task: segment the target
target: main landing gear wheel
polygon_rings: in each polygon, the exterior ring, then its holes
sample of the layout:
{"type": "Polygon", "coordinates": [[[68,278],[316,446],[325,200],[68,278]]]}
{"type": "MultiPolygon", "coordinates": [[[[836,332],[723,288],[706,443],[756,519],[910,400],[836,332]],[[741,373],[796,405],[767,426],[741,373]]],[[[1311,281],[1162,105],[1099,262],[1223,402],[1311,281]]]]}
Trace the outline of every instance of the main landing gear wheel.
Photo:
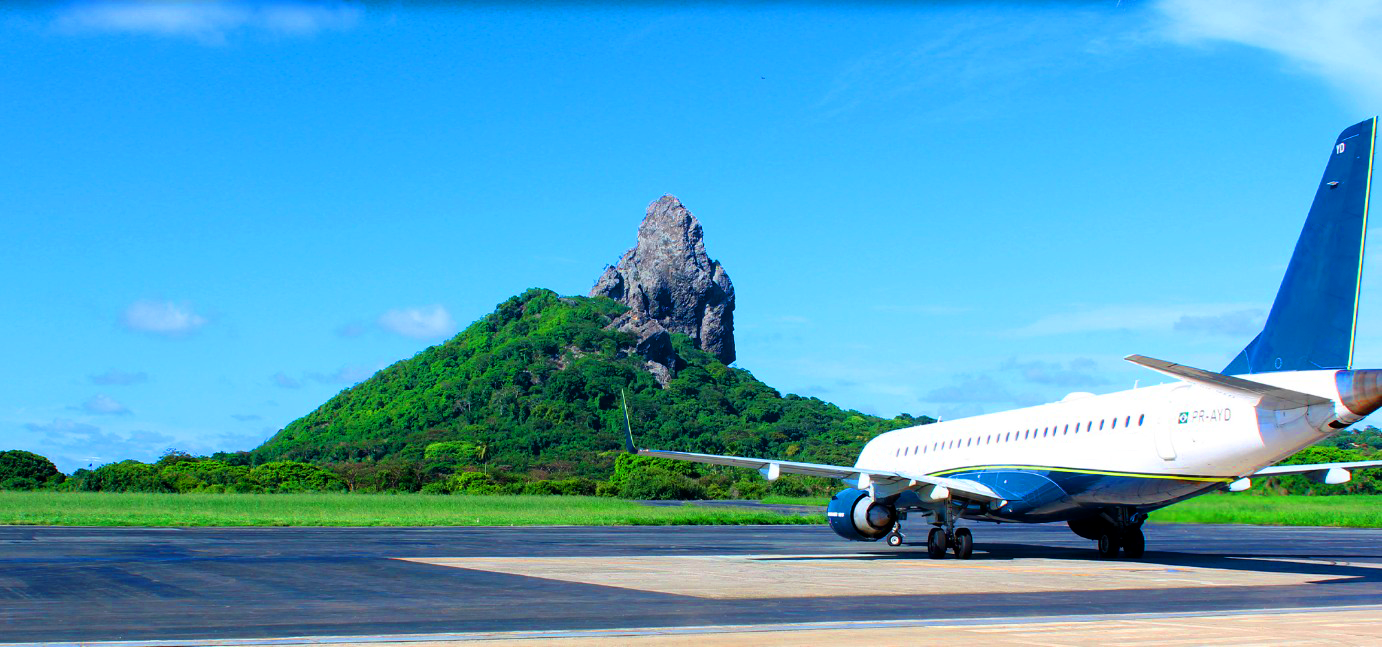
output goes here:
{"type": "Polygon", "coordinates": [[[1123,554],[1128,558],[1141,558],[1145,550],[1145,538],[1141,527],[1127,529],[1121,537],[1123,554]]]}
{"type": "Polygon", "coordinates": [[[1098,551],[1100,556],[1104,558],[1117,558],[1120,546],[1119,537],[1111,531],[1107,531],[1100,534],[1098,541],[1098,551]]]}
{"type": "Polygon", "coordinates": [[[902,545],[904,539],[903,536],[895,532],[888,535],[886,539],[887,545],[891,547],[897,547],[902,545]]]}
{"type": "Polygon", "coordinates": [[[927,545],[929,557],[933,559],[939,559],[944,557],[946,550],[946,537],[943,529],[936,527],[931,529],[928,535],[928,540],[927,545]]]}
{"type": "Polygon", "coordinates": [[[973,548],[973,539],[972,534],[968,528],[958,528],[954,534],[954,544],[953,549],[955,556],[959,559],[968,559],[971,557],[973,548]]]}

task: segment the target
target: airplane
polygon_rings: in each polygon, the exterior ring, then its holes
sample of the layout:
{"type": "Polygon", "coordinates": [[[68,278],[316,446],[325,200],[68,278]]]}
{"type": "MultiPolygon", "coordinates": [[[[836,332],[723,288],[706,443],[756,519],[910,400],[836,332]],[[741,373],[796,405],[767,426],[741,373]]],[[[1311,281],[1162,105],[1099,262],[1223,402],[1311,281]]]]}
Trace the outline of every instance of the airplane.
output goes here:
{"type": "Polygon", "coordinates": [[[639,455],[757,469],[770,481],[786,473],[835,478],[850,486],[833,496],[827,507],[828,526],[844,539],[902,545],[901,521],[916,516],[930,523],[926,547],[931,558],[944,558],[949,547],[959,559],[970,559],[975,544],[970,529],[955,526],[960,519],[1006,523],[1064,522],[1080,537],[1096,541],[1099,556],[1139,558],[1146,548],[1142,526],[1149,512],[1211,491],[1246,491],[1256,477],[1299,473],[1327,485],[1348,482],[1354,469],[1382,466],[1382,461],[1272,466],[1279,461],[1382,409],[1382,369],[1352,369],[1377,117],[1347,127],[1335,141],[1304,226],[1262,331],[1219,373],[1133,354],[1124,359],[1175,379],[1170,383],[1100,395],[1073,392],[1059,402],[890,431],[869,440],[852,466],[844,466],[635,448],[625,406],[625,450],[639,455]]]}

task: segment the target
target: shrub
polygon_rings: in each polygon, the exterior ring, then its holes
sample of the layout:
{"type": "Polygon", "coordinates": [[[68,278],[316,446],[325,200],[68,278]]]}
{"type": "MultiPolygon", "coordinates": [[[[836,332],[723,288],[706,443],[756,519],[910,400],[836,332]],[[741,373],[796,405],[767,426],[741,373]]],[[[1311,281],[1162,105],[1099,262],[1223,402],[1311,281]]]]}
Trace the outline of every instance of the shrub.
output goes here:
{"type": "Polygon", "coordinates": [[[478,495],[489,494],[497,494],[501,492],[501,487],[492,477],[487,474],[479,472],[463,472],[454,475],[447,479],[446,484],[449,491],[454,494],[478,495]]]}
{"type": "Polygon", "coordinates": [[[336,474],[314,465],[293,461],[276,461],[255,467],[249,471],[249,480],[270,491],[285,492],[334,491],[346,490],[345,482],[336,474]]]}
{"type": "Polygon", "coordinates": [[[87,486],[91,489],[110,492],[168,492],[170,488],[155,466],[133,460],[126,460],[101,466],[91,473],[87,486]]]}
{"type": "Polygon", "coordinates": [[[15,476],[0,482],[0,490],[34,490],[39,488],[39,482],[30,477],[20,476],[15,476]]]}

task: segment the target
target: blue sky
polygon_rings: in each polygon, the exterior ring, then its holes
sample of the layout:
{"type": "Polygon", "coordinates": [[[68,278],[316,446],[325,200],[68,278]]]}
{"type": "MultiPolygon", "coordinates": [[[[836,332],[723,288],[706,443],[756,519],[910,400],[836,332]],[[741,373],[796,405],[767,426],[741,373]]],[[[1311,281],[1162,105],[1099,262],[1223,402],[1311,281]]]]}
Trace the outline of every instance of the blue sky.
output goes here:
{"type": "MultiPolygon", "coordinates": [[[[7,232],[1,239],[0,446],[45,453],[65,470],[127,458],[152,459],[171,446],[198,453],[251,448],[343,388],[450,335],[528,286],[581,295],[632,242],[645,205],[665,193],[676,194],[704,223],[708,252],[724,264],[736,288],[738,363],[772,386],[876,414],[969,415],[1162,380],[1119,359],[1133,352],[1218,370],[1254,335],[1272,299],[1336,133],[1382,110],[1382,7],[1372,2],[1321,2],[1306,11],[1267,1],[1062,3],[766,3],[747,6],[589,3],[437,5],[251,2],[168,4],[25,4],[0,10],[0,203],[7,232]]],[[[1357,365],[1382,366],[1382,262],[1375,253],[1365,276],[1357,365]]]]}

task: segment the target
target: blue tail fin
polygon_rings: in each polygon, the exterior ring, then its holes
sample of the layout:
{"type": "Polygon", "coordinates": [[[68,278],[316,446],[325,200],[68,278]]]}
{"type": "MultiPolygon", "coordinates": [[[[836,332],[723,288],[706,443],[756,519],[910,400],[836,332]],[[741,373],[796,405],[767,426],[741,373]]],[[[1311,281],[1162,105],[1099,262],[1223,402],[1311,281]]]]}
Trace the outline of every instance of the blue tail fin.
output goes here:
{"type": "Polygon", "coordinates": [[[1344,129],[1335,143],[1302,232],[1263,330],[1222,372],[1229,375],[1351,367],[1374,147],[1376,137],[1377,117],[1344,129]]]}

